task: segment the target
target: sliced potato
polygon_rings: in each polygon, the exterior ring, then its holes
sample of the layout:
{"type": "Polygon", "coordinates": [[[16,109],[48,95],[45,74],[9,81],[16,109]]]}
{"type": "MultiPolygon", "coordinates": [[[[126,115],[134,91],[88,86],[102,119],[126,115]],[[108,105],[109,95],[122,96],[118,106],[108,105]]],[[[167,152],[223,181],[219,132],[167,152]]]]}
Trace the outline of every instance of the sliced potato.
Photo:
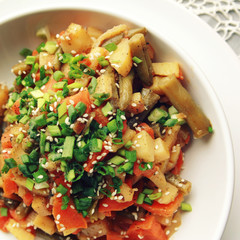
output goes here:
{"type": "Polygon", "coordinates": [[[172,75],[170,74],[175,74],[176,77],[180,79],[183,79],[183,76],[178,62],[161,62],[157,63],[152,63],[154,75],[165,76],[172,75]]]}
{"type": "Polygon", "coordinates": [[[111,65],[118,73],[124,77],[126,77],[129,73],[132,67],[132,58],[131,51],[129,45],[129,40],[125,38],[117,45],[117,48],[110,56],[109,60],[111,64],[111,65]]]}
{"type": "Polygon", "coordinates": [[[33,223],[34,225],[35,226],[40,229],[49,234],[49,235],[53,235],[57,230],[56,225],[53,219],[51,218],[50,217],[37,215],[33,223]]]}
{"type": "Polygon", "coordinates": [[[12,234],[19,240],[34,240],[35,238],[35,236],[31,233],[20,227],[18,227],[19,225],[19,223],[13,219],[10,219],[6,225],[6,229],[12,234]]]}
{"type": "Polygon", "coordinates": [[[154,76],[153,79],[153,84],[148,88],[150,89],[155,93],[159,95],[163,95],[164,93],[162,90],[160,83],[162,77],[160,76],[154,76]]]}
{"type": "Polygon", "coordinates": [[[157,201],[161,204],[167,204],[173,201],[177,197],[178,193],[178,188],[171,184],[167,182],[166,183],[166,187],[165,189],[161,189],[162,191],[162,196],[160,198],[155,201],[157,201]]]}
{"type": "Polygon", "coordinates": [[[174,145],[172,148],[170,155],[170,159],[169,160],[166,168],[166,172],[167,172],[174,168],[178,160],[180,154],[181,148],[181,146],[179,145],[174,145]]]}
{"type": "Polygon", "coordinates": [[[144,130],[136,134],[132,140],[137,154],[137,159],[142,160],[145,162],[153,162],[154,160],[154,141],[150,135],[144,130]]]}
{"type": "Polygon", "coordinates": [[[50,54],[46,52],[40,52],[39,57],[39,65],[40,67],[44,66],[45,69],[50,69],[59,70],[61,65],[60,63],[61,62],[56,59],[56,55],[54,54],[50,54]]]}
{"type": "Polygon", "coordinates": [[[98,39],[94,42],[93,47],[93,48],[101,46],[103,42],[107,40],[124,32],[127,30],[127,25],[123,24],[122,24],[115,26],[112,28],[108,30],[98,37],[98,39]]]}
{"type": "Polygon", "coordinates": [[[154,142],[154,160],[157,164],[158,163],[165,160],[169,159],[170,155],[170,153],[168,147],[164,141],[159,137],[160,138],[155,139],[154,142]]]}
{"type": "Polygon", "coordinates": [[[128,141],[134,139],[132,138],[136,135],[136,131],[132,130],[133,129],[128,128],[122,138],[123,142],[123,144],[113,144],[112,147],[113,152],[115,152],[119,149],[123,147],[128,141]]]}
{"type": "Polygon", "coordinates": [[[87,32],[82,26],[77,24],[71,23],[65,32],[60,38],[61,42],[60,44],[62,48],[64,53],[70,53],[74,50],[77,54],[78,53],[86,52],[92,47],[93,41],[90,36],[87,32]]]}
{"type": "Polygon", "coordinates": [[[132,94],[132,98],[128,105],[127,109],[125,110],[127,111],[134,114],[138,114],[144,111],[145,109],[145,107],[144,102],[142,96],[140,92],[137,92],[132,94]]]}
{"type": "Polygon", "coordinates": [[[112,83],[115,82],[115,78],[113,68],[109,66],[110,67],[107,67],[105,72],[97,78],[97,85],[95,91],[95,93],[109,93],[109,98],[107,100],[111,98],[113,94],[113,92],[112,83]]]}
{"type": "Polygon", "coordinates": [[[134,72],[132,71],[127,75],[129,76],[124,77],[120,77],[119,80],[119,107],[121,110],[125,110],[127,107],[132,98],[133,91],[133,87],[132,85],[134,76],[134,72]]]}
{"type": "Polygon", "coordinates": [[[91,27],[87,27],[87,33],[88,33],[90,37],[92,37],[96,39],[104,33],[99,29],[94,27],[89,26],[91,27]]]}
{"type": "Polygon", "coordinates": [[[47,216],[51,215],[51,213],[47,208],[47,206],[46,208],[48,202],[46,198],[45,197],[36,195],[36,197],[35,195],[33,199],[32,206],[33,210],[41,216],[47,216]]]}

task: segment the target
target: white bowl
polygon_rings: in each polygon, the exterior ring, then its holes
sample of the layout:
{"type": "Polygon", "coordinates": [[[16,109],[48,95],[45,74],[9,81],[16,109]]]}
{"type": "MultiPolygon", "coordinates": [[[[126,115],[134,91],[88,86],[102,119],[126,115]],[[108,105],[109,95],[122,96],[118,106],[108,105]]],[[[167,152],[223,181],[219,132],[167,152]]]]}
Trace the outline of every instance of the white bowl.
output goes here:
{"type": "MultiPolygon", "coordinates": [[[[160,9],[172,12],[169,14],[157,15],[157,10],[150,7],[147,1],[122,1],[113,6],[113,2],[107,0],[103,1],[80,2],[72,1],[42,1],[26,1],[22,3],[14,1],[13,9],[8,2],[4,7],[13,10],[0,17],[0,59],[1,81],[11,86],[14,78],[10,71],[11,67],[20,59],[18,52],[23,47],[33,48],[40,42],[35,36],[36,30],[41,26],[48,24],[51,30],[56,34],[67,27],[71,21],[84,25],[93,26],[103,29],[103,30],[120,23],[126,23],[131,26],[144,26],[149,30],[148,39],[153,45],[159,60],[164,61],[178,61],[181,65],[185,76],[189,81],[187,86],[193,97],[213,123],[214,135],[200,140],[195,140],[187,150],[185,156],[185,167],[182,176],[191,181],[193,185],[191,194],[187,200],[193,206],[193,212],[183,214],[182,225],[178,232],[174,234],[173,239],[196,240],[216,240],[220,239],[226,223],[231,203],[233,184],[233,157],[231,141],[228,128],[224,114],[215,93],[208,80],[208,76],[185,49],[178,45],[178,39],[171,38],[171,31],[178,31],[179,25],[172,25],[172,21],[169,21],[173,14],[172,11],[176,13],[183,10],[168,1],[160,1],[154,5],[160,9]],[[139,5],[133,12],[135,4],[139,5]],[[148,11],[148,6],[153,12],[148,11]]],[[[0,233],[0,240],[14,239],[11,235],[0,233]]]]}

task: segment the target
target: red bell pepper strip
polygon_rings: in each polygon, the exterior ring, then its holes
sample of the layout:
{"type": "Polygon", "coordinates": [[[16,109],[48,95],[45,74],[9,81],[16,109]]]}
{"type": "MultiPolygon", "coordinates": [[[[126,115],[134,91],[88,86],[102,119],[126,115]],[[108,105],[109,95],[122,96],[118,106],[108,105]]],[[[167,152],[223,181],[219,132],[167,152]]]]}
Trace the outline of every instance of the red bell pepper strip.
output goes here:
{"type": "Polygon", "coordinates": [[[141,130],[145,130],[154,140],[154,132],[152,128],[146,123],[142,123],[138,125],[139,128],[140,126],[141,130]]]}
{"type": "Polygon", "coordinates": [[[143,176],[148,178],[152,176],[156,171],[158,171],[159,168],[155,165],[153,165],[152,169],[143,170],[143,172],[140,168],[139,170],[139,165],[140,167],[141,163],[140,164],[136,162],[134,164],[133,172],[135,176],[143,176]]]}
{"type": "Polygon", "coordinates": [[[4,132],[2,135],[1,141],[2,149],[12,148],[12,146],[13,148],[11,139],[12,137],[10,136],[10,132],[8,131],[9,132],[4,132]]]}
{"type": "Polygon", "coordinates": [[[171,172],[176,175],[179,175],[180,174],[183,163],[183,153],[181,150],[177,161],[177,162],[175,166],[171,172]]]}
{"type": "Polygon", "coordinates": [[[17,99],[15,103],[13,104],[11,108],[14,113],[18,115],[20,114],[20,99],[17,99]]]}
{"type": "Polygon", "coordinates": [[[62,203],[62,197],[57,198],[57,196],[54,200],[53,205],[53,215],[56,221],[57,220],[58,222],[57,227],[59,231],[63,228],[61,227],[64,226],[65,228],[65,230],[72,229],[77,228],[75,229],[82,228],[87,228],[87,222],[86,220],[81,213],[78,213],[76,209],[69,206],[73,205],[74,206],[72,201],[71,199],[69,203],[67,209],[63,210],[61,209],[62,203]],[[59,217],[60,215],[60,219],[59,217]]]}
{"type": "Polygon", "coordinates": [[[93,110],[95,113],[94,121],[95,119],[100,125],[101,123],[103,127],[106,126],[107,126],[108,121],[109,123],[108,117],[104,116],[104,113],[103,115],[101,108],[102,110],[102,107],[98,107],[100,108],[97,108],[93,110]]]}
{"type": "Polygon", "coordinates": [[[105,213],[103,212],[116,211],[120,211],[129,207],[134,204],[134,201],[124,202],[118,202],[114,200],[112,200],[109,198],[105,198],[101,200],[100,199],[99,206],[99,210],[97,211],[101,212],[105,213]]]}
{"type": "Polygon", "coordinates": [[[153,215],[150,215],[145,218],[145,221],[135,221],[130,227],[127,232],[127,234],[131,240],[137,240],[141,239],[148,240],[167,240],[167,237],[160,224],[158,223],[153,215]]]}
{"type": "Polygon", "coordinates": [[[146,210],[154,214],[165,217],[170,217],[178,208],[183,200],[183,194],[181,193],[179,193],[173,202],[171,202],[168,204],[161,204],[156,201],[154,201],[152,205],[147,205],[149,204],[144,203],[140,205],[138,206],[140,206],[146,210]]]}
{"type": "Polygon", "coordinates": [[[9,219],[9,216],[0,216],[0,230],[2,230],[4,232],[8,232],[5,226],[6,226],[7,223],[9,219]]]}
{"type": "Polygon", "coordinates": [[[122,240],[123,238],[124,237],[119,234],[115,232],[108,232],[107,235],[106,239],[109,240],[122,240]]]}

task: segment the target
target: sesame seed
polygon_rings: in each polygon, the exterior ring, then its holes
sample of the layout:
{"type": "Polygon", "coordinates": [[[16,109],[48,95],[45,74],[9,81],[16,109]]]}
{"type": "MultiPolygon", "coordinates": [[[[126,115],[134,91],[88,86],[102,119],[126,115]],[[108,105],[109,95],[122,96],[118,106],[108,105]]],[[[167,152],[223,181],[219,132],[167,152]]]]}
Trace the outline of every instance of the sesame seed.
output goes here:
{"type": "Polygon", "coordinates": [[[130,104],[133,106],[131,107],[136,107],[138,105],[135,103],[130,104]]]}
{"type": "Polygon", "coordinates": [[[58,198],[62,197],[62,194],[60,193],[58,193],[56,197],[58,198]]]}
{"type": "Polygon", "coordinates": [[[59,213],[56,217],[57,220],[59,220],[61,216],[60,215],[59,213]]]}
{"type": "Polygon", "coordinates": [[[143,237],[145,236],[143,236],[139,234],[138,233],[138,238],[141,239],[145,238],[143,237]]]}
{"type": "Polygon", "coordinates": [[[170,234],[170,230],[167,230],[166,233],[166,235],[169,235],[170,234]]]}
{"type": "Polygon", "coordinates": [[[108,207],[108,204],[102,204],[103,207],[108,207]]]}

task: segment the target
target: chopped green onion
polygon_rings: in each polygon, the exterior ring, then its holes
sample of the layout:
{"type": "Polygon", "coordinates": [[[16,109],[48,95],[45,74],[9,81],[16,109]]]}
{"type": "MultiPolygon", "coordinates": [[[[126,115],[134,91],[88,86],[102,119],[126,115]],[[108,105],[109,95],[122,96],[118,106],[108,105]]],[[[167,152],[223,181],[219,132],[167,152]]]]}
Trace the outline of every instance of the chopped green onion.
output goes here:
{"type": "Polygon", "coordinates": [[[1,207],[0,212],[2,217],[7,217],[8,215],[8,208],[1,207]]]}
{"type": "Polygon", "coordinates": [[[87,108],[86,104],[85,104],[82,102],[78,102],[75,107],[76,111],[77,109],[78,115],[78,116],[82,116],[85,112],[87,108]]]}
{"type": "Polygon", "coordinates": [[[211,133],[213,133],[213,129],[210,125],[208,128],[208,132],[211,133]]]}
{"type": "Polygon", "coordinates": [[[70,123],[74,123],[75,119],[76,121],[77,116],[77,112],[74,107],[73,105],[70,105],[68,109],[68,111],[70,123]]]}
{"type": "Polygon", "coordinates": [[[46,135],[45,133],[41,131],[40,136],[40,144],[39,142],[40,148],[40,153],[43,154],[45,153],[45,149],[46,135]]]}
{"type": "Polygon", "coordinates": [[[113,43],[110,43],[104,46],[104,48],[108,50],[110,52],[115,51],[117,49],[117,45],[116,44],[112,42],[113,43]]]}
{"type": "Polygon", "coordinates": [[[126,155],[126,150],[123,148],[119,149],[117,152],[120,156],[125,157],[126,155]]]}
{"type": "Polygon", "coordinates": [[[177,123],[178,123],[178,119],[169,119],[165,121],[164,126],[172,127],[173,126],[177,123]]]}
{"type": "Polygon", "coordinates": [[[160,119],[168,117],[168,113],[164,110],[160,108],[155,108],[150,114],[148,117],[148,120],[152,122],[158,122],[160,119]]]}
{"type": "Polygon", "coordinates": [[[80,89],[83,85],[79,82],[75,82],[73,83],[68,85],[67,88],[70,89],[76,89],[74,88],[80,89]]]}
{"type": "Polygon", "coordinates": [[[28,115],[24,115],[19,121],[21,123],[25,125],[28,121],[30,118],[28,115]]]}
{"type": "Polygon", "coordinates": [[[66,102],[63,102],[58,108],[58,118],[61,118],[67,111],[67,106],[66,102]]]}
{"type": "Polygon", "coordinates": [[[115,165],[119,165],[123,163],[126,159],[125,159],[121,157],[116,155],[117,156],[115,156],[108,161],[108,163],[114,164],[115,165]]]}
{"type": "Polygon", "coordinates": [[[173,106],[172,106],[170,107],[169,107],[168,111],[169,115],[179,114],[177,113],[179,113],[177,109],[173,106]]]}
{"type": "Polygon", "coordinates": [[[108,116],[111,111],[112,111],[113,107],[110,103],[111,102],[107,102],[107,103],[101,110],[104,116],[108,116]]]}
{"type": "Polygon", "coordinates": [[[26,58],[28,56],[32,55],[32,50],[31,50],[27,48],[25,48],[21,49],[21,51],[19,53],[20,55],[26,58]]]}
{"type": "Polygon", "coordinates": [[[152,199],[151,201],[149,197],[146,197],[144,200],[145,203],[149,205],[152,205],[153,203],[152,199]]]}
{"type": "Polygon", "coordinates": [[[57,81],[58,81],[65,76],[63,72],[62,74],[62,72],[58,70],[59,71],[55,71],[53,74],[53,79],[57,81]]]}
{"type": "Polygon", "coordinates": [[[67,193],[68,189],[66,188],[61,184],[59,184],[59,185],[56,189],[56,191],[62,194],[63,195],[65,195],[67,193]]]}
{"type": "Polygon", "coordinates": [[[62,156],[63,158],[70,159],[73,157],[73,152],[75,141],[75,137],[73,136],[67,136],[64,141],[62,156]]]}
{"type": "Polygon", "coordinates": [[[30,93],[33,97],[34,98],[36,99],[41,98],[45,95],[44,94],[41,90],[33,90],[35,91],[31,91],[30,93]]]}
{"type": "Polygon", "coordinates": [[[25,134],[21,133],[17,136],[16,141],[17,143],[21,143],[24,137],[24,135],[25,134]]]}
{"type": "Polygon", "coordinates": [[[182,202],[180,208],[181,210],[186,211],[192,211],[192,208],[190,204],[188,203],[182,202]]]}
{"type": "Polygon", "coordinates": [[[39,109],[43,107],[45,103],[46,102],[44,98],[38,98],[37,101],[37,106],[39,109]]]}
{"type": "Polygon", "coordinates": [[[6,120],[11,123],[13,123],[18,120],[18,115],[13,115],[7,114],[6,116],[6,120]]]}
{"type": "Polygon", "coordinates": [[[26,183],[26,185],[25,185],[27,189],[30,189],[28,190],[32,191],[35,183],[31,178],[27,178],[26,183]]]}
{"type": "Polygon", "coordinates": [[[48,156],[49,160],[54,162],[62,159],[62,154],[60,153],[56,153],[52,152],[48,154],[48,156]]]}
{"type": "Polygon", "coordinates": [[[29,155],[25,154],[23,154],[22,156],[21,154],[21,159],[24,164],[30,163],[30,160],[29,155]]]}
{"type": "Polygon", "coordinates": [[[48,133],[49,132],[52,137],[57,137],[62,135],[61,132],[60,128],[56,125],[48,125],[47,128],[48,133]]]}
{"type": "Polygon", "coordinates": [[[101,152],[102,150],[102,140],[100,139],[94,138],[90,140],[89,143],[89,148],[91,152],[101,152]]]}
{"type": "Polygon", "coordinates": [[[112,141],[113,144],[118,145],[123,144],[124,143],[122,138],[116,137],[118,138],[113,138],[112,141]]]}
{"type": "Polygon", "coordinates": [[[129,162],[128,162],[123,165],[119,167],[117,171],[119,172],[117,173],[127,172],[131,171],[133,168],[133,163],[129,162]]]}
{"type": "Polygon", "coordinates": [[[13,168],[17,167],[17,165],[16,161],[12,158],[9,158],[4,160],[7,165],[10,169],[13,168]]]}
{"type": "Polygon", "coordinates": [[[35,63],[36,57],[34,56],[30,56],[30,55],[26,57],[25,63],[28,65],[33,65],[35,63]]]}
{"type": "Polygon", "coordinates": [[[66,178],[67,178],[68,181],[71,182],[73,181],[75,177],[75,173],[74,169],[71,169],[68,173],[66,178]]]}
{"type": "Polygon", "coordinates": [[[95,91],[96,87],[98,83],[97,84],[97,79],[94,77],[92,77],[92,79],[88,87],[88,90],[90,94],[93,94],[95,91]]]}
{"type": "Polygon", "coordinates": [[[47,41],[45,44],[44,48],[42,49],[45,50],[50,54],[54,54],[56,51],[58,47],[57,43],[54,41],[47,41]]]}
{"type": "Polygon", "coordinates": [[[131,162],[135,162],[137,159],[137,157],[136,150],[132,150],[134,151],[126,151],[125,154],[126,158],[131,162]]]}
{"type": "Polygon", "coordinates": [[[162,193],[161,192],[157,192],[159,193],[151,194],[148,196],[150,200],[154,200],[159,199],[162,195],[162,193]]]}
{"type": "Polygon", "coordinates": [[[97,57],[99,58],[97,59],[99,64],[103,67],[105,67],[109,65],[109,63],[105,58],[104,56],[99,56],[101,57],[97,57]]]}
{"type": "Polygon", "coordinates": [[[66,195],[67,196],[63,196],[62,199],[62,204],[61,208],[62,210],[66,210],[68,206],[68,204],[70,200],[70,198],[66,195]]]}
{"type": "Polygon", "coordinates": [[[136,204],[143,204],[145,196],[145,194],[141,193],[139,193],[138,197],[136,202],[138,203],[136,204]]]}
{"type": "Polygon", "coordinates": [[[111,121],[107,123],[107,127],[110,132],[115,133],[118,129],[118,128],[117,124],[116,119],[115,119],[111,120],[111,121]]]}
{"type": "Polygon", "coordinates": [[[36,183],[40,183],[44,182],[48,180],[48,176],[46,172],[45,172],[43,168],[39,168],[39,169],[38,171],[33,173],[33,176],[36,182],[36,183]]]}
{"type": "Polygon", "coordinates": [[[53,88],[58,89],[63,89],[66,84],[66,82],[62,81],[60,82],[58,82],[53,85],[53,88]]]}
{"type": "Polygon", "coordinates": [[[44,114],[37,116],[34,120],[34,121],[37,126],[37,127],[41,127],[46,125],[47,123],[45,114],[44,114]]]}
{"type": "Polygon", "coordinates": [[[132,59],[134,62],[138,64],[142,62],[142,60],[136,56],[135,55],[132,59]]]}
{"type": "Polygon", "coordinates": [[[148,188],[144,189],[145,190],[141,193],[148,195],[152,194],[154,190],[150,189],[146,189],[148,188]]]}
{"type": "Polygon", "coordinates": [[[132,146],[133,142],[130,140],[123,146],[128,149],[132,146]]]}

